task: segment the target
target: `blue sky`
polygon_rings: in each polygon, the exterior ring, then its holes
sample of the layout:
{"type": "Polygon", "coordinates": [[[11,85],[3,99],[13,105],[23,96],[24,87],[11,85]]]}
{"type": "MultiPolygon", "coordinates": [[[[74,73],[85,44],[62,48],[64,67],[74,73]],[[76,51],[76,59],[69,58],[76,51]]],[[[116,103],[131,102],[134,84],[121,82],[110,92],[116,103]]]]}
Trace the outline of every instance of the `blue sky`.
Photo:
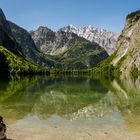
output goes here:
{"type": "Polygon", "coordinates": [[[38,28],[38,26],[46,26],[54,30],[56,30],[64,26],[71,24],[78,26],[81,26],[92,25],[96,27],[99,27],[111,30],[115,32],[120,32],[123,28],[125,20],[126,15],[131,12],[140,9],[140,0],[0,0],[0,6],[3,10],[6,15],[7,19],[12,21],[28,30],[33,30],[38,28]]]}

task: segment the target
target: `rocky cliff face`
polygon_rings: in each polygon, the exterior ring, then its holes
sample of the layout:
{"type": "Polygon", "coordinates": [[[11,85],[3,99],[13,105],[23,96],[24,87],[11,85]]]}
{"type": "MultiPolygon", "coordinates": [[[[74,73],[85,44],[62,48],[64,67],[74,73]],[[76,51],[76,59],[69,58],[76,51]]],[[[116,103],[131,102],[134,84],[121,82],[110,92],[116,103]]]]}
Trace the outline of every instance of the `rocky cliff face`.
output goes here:
{"type": "Polygon", "coordinates": [[[118,67],[123,74],[127,74],[131,72],[138,73],[136,72],[140,71],[140,10],[138,11],[137,11],[128,15],[126,19],[126,22],[125,27],[118,40],[117,45],[117,51],[113,60],[112,63],[115,67],[118,67]]]}
{"type": "Polygon", "coordinates": [[[77,36],[76,34],[72,33],[67,33],[62,31],[54,32],[46,27],[39,27],[36,31],[32,31],[31,34],[32,37],[38,49],[39,49],[46,54],[54,55],[58,55],[62,53],[63,53],[69,49],[68,46],[71,45],[77,41],[83,41],[84,39],[77,36]]]}
{"type": "Polygon", "coordinates": [[[53,45],[54,45],[53,43],[55,39],[55,33],[51,30],[46,27],[41,26],[35,31],[31,31],[30,33],[38,49],[42,50],[44,53],[49,54],[53,53],[54,52],[53,45]]]}
{"type": "Polygon", "coordinates": [[[17,73],[15,74],[22,73],[28,73],[41,72],[41,70],[43,71],[39,66],[32,63],[33,62],[28,61],[23,52],[21,46],[17,43],[15,38],[12,33],[9,23],[6,19],[6,18],[2,10],[0,8],[0,74],[5,74],[12,73],[10,74],[17,73]]]}
{"type": "Polygon", "coordinates": [[[0,27],[4,29],[2,30],[6,31],[4,32],[11,35],[11,30],[7,20],[6,19],[6,18],[1,8],[0,11],[0,27]]]}
{"type": "Polygon", "coordinates": [[[72,25],[68,25],[70,26],[67,26],[63,28],[60,29],[60,31],[62,31],[70,33],[74,33],[81,37],[82,37],[90,41],[91,42],[95,42],[101,46],[107,51],[110,56],[116,49],[115,47],[118,36],[118,34],[116,34],[110,31],[103,29],[100,28],[100,29],[90,25],[91,26],[81,27],[76,27],[72,25]]]}
{"type": "MultiPolygon", "coordinates": [[[[23,53],[26,57],[26,58],[31,60],[29,61],[33,61],[33,62],[38,64],[42,66],[48,66],[50,67],[55,65],[54,59],[53,61],[49,56],[45,55],[39,51],[34,42],[29,32],[15,24],[9,21],[8,23],[9,23],[12,33],[12,34],[15,38],[17,42],[18,42],[21,47],[23,53]]],[[[40,40],[41,42],[41,39],[40,40]]]]}
{"type": "Polygon", "coordinates": [[[6,19],[6,18],[2,10],[0,8],[0,45],[2,45],[10,51],[18,55],[23,55],[23,53],[20,47],[17,43],[11,32],[11,29],[7,20],[6,19]]]}

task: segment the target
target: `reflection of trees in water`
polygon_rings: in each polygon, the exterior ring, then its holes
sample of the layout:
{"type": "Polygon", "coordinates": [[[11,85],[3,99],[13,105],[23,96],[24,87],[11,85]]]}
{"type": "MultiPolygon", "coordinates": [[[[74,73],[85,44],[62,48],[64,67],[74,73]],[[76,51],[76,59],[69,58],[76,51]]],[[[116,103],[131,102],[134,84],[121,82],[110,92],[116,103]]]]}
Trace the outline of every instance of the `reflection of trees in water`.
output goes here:
{"type": "Polygon", "coordinates": [[[59,78],[55,79],[48,78],[44,77],[27,77],[15,79],[4,81],[0,80],[0,107],[1,115],[3,115],[9,123],[13,123],[18,120],[23,118],[29,114],[36,115],[42,119],[46,119],[52,115],[57,114],[68,119],[74,120],[82,118],[83,119],[92,119],[105,116],[113,112],[120,111],[125,121],[127,128],[131,131],[138,132],[140,133],[140,88],[140,79],[134,80],[129,79],[117,80],[113,80],[112,82],[106,81],[103,85],[99,81],[86,78],[62,78],[64,79],[59,78]]]}
{"type": "Polygon", "coordinates": [[[124,79],[120,81],[113,80],[112,85],[116,91],[116,94],[118,98],[117,105],[125,121],[126,126],[128,129],[129,130],[134,132],[138,134],[140,134],[140,76],[139,78],[135,80],[130,79],[124,79]]]}
{"type": "Polygon", "coordinates": [[[66,114],[72,113],[84,107],[99,101],[99,99],[103,97],[107,90],[99,81],[94,81],[90,80],[86,78],[83,79],[79,78],[74,78],[58,79],[60,78],[54,79],[45,78],[37,77],[30,77],[20,78],[20,77],[17,79],[13,79],[5,82],[1,81],[1,86],[2,84],[4,85],[1,91],[0,98],[0,106],[1,114],[10,122],[15,121],[19,119],[21,119],[28,114],[36,115],[43,118],[46,118],[54,114],[57,114],[61,116],[66,116],[66,114]],[[96,89],[96,91],[92,90],[98,85],[102,89],[96,89]]]}
{"type": "Polygon", "coordinates": [[[93,85],[91,85],[91,81],[93,81],[88,79],[74,78],[67,78],[65,79],[52,79],[48,81],[44,87],[45,89],[44,88],[45,93],[42,94],[39,99],[34,106],[32,111],[34,115],[35,114],[38,115],[43,118],[46,119],[50,116],[54,114],[57,114],[64,117],[69,116],[67,115],[73,113],[82,108],[99,101],[105,94],[107,90],[107,89],[103,87],[103,86],[100,82],[96,81],[95,80],[93,85]],[[100,87],[104,88],[101,93],[100,89],[95,91],[91,88],[93,88],[98,84],[94,84],[97,82],[100,86],[100,87]]]}
{"type": "Polygon", "coordinates": [[[36,77],[19,77],[15,79],[14,78],[10,80],[8,78],[6,81],[2,79],[0,81],[1,88],[0,93],[0,112],[3,117],[8,119],[6,119],[8,123],[14,123],[12,122],[19,120],[17,119],[21,119],[31,111],[33,104],[34,103],[29,100],[33,99],[31,100],[36,100],[37,96],[36,94],[32,94],[32,96],[30,99],[30,95],[26,94],[24,94],[26,90],[34,85],[34,83],[39,79],[36,77]]]}

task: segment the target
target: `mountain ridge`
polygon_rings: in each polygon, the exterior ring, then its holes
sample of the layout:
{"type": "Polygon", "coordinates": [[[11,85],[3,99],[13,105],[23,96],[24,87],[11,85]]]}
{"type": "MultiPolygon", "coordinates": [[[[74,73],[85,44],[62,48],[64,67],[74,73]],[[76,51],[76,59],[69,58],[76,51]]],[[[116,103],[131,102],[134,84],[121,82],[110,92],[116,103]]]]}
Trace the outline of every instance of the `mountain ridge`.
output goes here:
{"type": "Polygon", "coordinates": [[[70,70],[77,69],[79,69],[77,70],[89,68],[93,66],[96,66],[99,62],[108,57],[108,55],[104,49],[96,43],[92,43],[84,38],[80,37],[73,33],[68,33],[60,31],[56,32],[54,32],[49,29],[45,27],[39,27],[38,30],[40,32],[31,32],[31,34],[35,34],[35,36],[39,37],[39,42],[34,42],[29,32],[21,27],[12,22],[7,20],[2,10],[0,12],[0,47],[0,58],[2,59],[0,67],[0,71],[2,72],[6,71],[9,73],[35,73],[48,72],[48,70],[46,66],[50,68],[58,68],[70,70]],[[45,47],[49,45],[50,43],[50,50],[51,48],[53,52],[55,48],[56,50],[55,56],[51,53],[45,54],[39,47],[36,43],[48,43],[45,47]]]}
{"type": "Polygon", "coordinates": [[[106,51],[100,46],[96,43],[95,42],[91,42],[82,37],[80,37],[77,35],[73,33],[71,33],[60,31],[55,32],[51,30],[46,27],[39,27],[36,31],[32,31],[31,34],[32,37],[38,49],[39,49],[46,54],[49,54],[54,56],[61,63],[63,68],[66,69],[80,69],[91,68],[91,66],[96,66],[97,62],[98,63],[109,56],[108,55],[106,51]]]}
{"type": "Polygon", "coordinates": [[[98,65],[95,69],[89,70],[90,72],[94,74],[98,74],[102,73],[102,75],[120,78],[122,79],[126,79],[130,80],[131,78],[134,80],[138,78],[140,74],[140,10],[134,12],[129,14],[126,18],[126,20],[124,28],[118,39],[116,46],[117,50],[109,57],[105,60],[98,64],[98,65]]]}
{"type": "Polygon", "coordinates": [[[124,29],[119,37],[117,44],[117,51],[115,56],[113,60],[112,61],[112,65],[119,68],[123,75],[128,75],[130,73],[138,73],[140,70],[140,10],[134,12],[129,14],[126,18],[125,26],[124,29]]]}
{"type": "Polygon", "coordinates": [[[1,8],[0,11],[0,74],[24,74],[35,73],[47,72],[48,70],[44,68],[39,66],[39,65],[32,62],[27,59],[23,52],[21,47],[19,43],[17,43],[15,38],[12,33],[12,31],[10,27],[9,23],[6,18],[1,8]]]}
{"type": "Polygon", "coordinates": [[[8,21],[9,25],[10,25],[12,34],[15,38],[18,43],[21,47],[23,53],[26,57],[28,59],[33,62],[42,66],[47,66],[49,67],[54,66],[54,61],[53,59],[52,61],[50,57],[46,55],[46,56],[41,52],[39,50],[36,46],[33,39],[32,38],[29,32],[24,29],[21,27],[10,21],[8,21]]]}
{"type": "Polygon", "coordinates": [[[77,27],[73,25],[69,25],[64,27],[58,30],[61,31],[67,32],[71,33],[74,33],[78,35],[80,37],[82,37],[90,41],[91,42],[95,42],[104,48],[108,53],[110,56],[116,49],[115,47],[117,39],[119,34],[115,33],[113,33],[113,32],[102,28],[98,28],[91,25],[87,26],[79,27],[79,26],[77,27]]]}

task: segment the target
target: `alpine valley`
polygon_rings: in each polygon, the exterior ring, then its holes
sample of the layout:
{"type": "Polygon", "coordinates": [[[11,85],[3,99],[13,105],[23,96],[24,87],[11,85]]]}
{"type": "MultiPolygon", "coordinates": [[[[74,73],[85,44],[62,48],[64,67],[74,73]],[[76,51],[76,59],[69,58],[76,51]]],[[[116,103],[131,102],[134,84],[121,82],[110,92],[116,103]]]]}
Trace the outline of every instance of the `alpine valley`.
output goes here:
{"type": "MultiPolygon", "coordinates": [[[[52,68],[75,69],[84,69],[94,67],[100,62],[109,56],[108,55],[108,54],[103,47],[99,45],[99,44],[92,41],[92,42],[71,32],[66,32],[59,30],[58,32],[54,32],[49,29],[46,27],[40,27],[35,31],[31,31],[30,33],[24,29],[15,24],[10,21],[7,21],[7,20],[2,10],[0,10],[0,24],[1,34],[0,38],[1,46],[1,55],[2,61],[0,69],[4,72],[6,68],[11,73],[17,73],[24,72],[23,68],[20,68],[20,64],[16,65],[18,58],[23,60],[27,62],[27,63],[31,63],[32,66],[39,67],[40,70],[45,67],[52,68]],[[10,53],[16,57],[15,61],[12,60],[13,58],[9,56],[6,56],[5,51],[9,52],[10,53]],[[10,57],[9,59],[6,57],[10,57]]],[[[22,63],[21,61],[21,66],[23,66],[22,63]]],[[[28,71],[27,69],[26,72],[28,71]]]]}
{"type": "Polygon", "coordinates": [[[48,55],[52,55],[54,59],[61,63],[63,69],[84,69],[94,67],[100,62],[106,58],[108,57],[108,55],[104,48],[102,47],[98,44],[94,42],[91,42],[82,37],[80,37],[76,34],[62,31],[54,32],[49,29],[46,27],[39,27],[36,31],[32,31],[31,34],[34,41],[38,49],[42,52],[48,55]]]}
{"type": "Polygon", "coordinates": [[[111,70],[117,69],[119,72],[126,73],[133,73],[133,75],[139,74],[140,66],[140,62],[139,58],[140,54],[139,43],[140,45],[139,38],[140,34],[139,30],[140,16],[140,11],[137,11],[128,15],[125,27],[120,35],[104,29],[93,27],[95,26],[77,27],[70,25],[62,28],[55,32],[50,29],[46,27],[40,26],[37,30],[29,32],[21,27],[12,22],[7,20],[2,10],[0,8],[0,62],[0,71],[8,73],[34,73],[38,72],[40,73],[45,72],[49,72],[49,68],[61,69],[66,70],[84,70],[88,69],[87,72],[93,68],[92,71],[96,70],[96,71],[100,72],[102,68],[102,73],[106,72],[106,68],[111,66],[111,70]]]}
{"type": "Polygon", "coordinates": [[[93,26],[98,24],[109,27],[119,32],[122,17],[126,14],[137,6],[138,0],[134,2],[130,1],[116,0],[105,1],[93,0],[86,1],[82,0],[58,1],[41,0],[43,1],[31,0],[10,0],[1,0],[0,17],[0,140],[140,140],[140,9],[127,15],[124,28],[120,33],[115,33],[109,30],[93,26]],[[74,22],[76,25],[72,25],[68,22],[74,22]],[[29,30],[19,27],[22,25],[29,30]],[[52,26],[56,30],[52,30],[49,26],[52,26]],[[93,25],[85,25],[87,23],[89,24],[93,23],[93,25]],[[8,14],[6,19],[5,12],[8,14]],[[60,23],[63,27],[59,27],[60,23]],[[78,25],[84,25],[80,27],[78,25]],[[14,21],[8,19],[13,19],[14,21]]]}

